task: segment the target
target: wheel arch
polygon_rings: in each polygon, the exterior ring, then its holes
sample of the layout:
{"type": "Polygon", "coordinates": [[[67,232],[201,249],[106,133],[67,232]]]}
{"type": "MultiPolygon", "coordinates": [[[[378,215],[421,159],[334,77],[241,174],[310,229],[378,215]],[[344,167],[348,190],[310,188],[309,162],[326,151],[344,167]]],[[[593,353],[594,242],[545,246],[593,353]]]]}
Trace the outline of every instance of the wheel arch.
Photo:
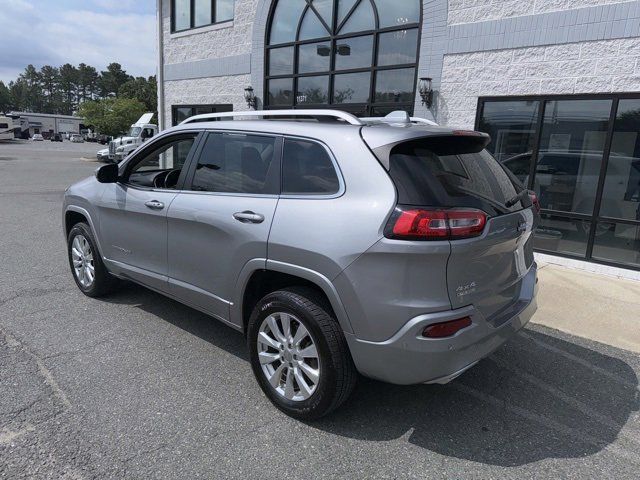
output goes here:
{"type": "Polygon", "coordinates": [[[74,205],[70,205],[66,207],[64,214],[63,224],[65,239],[66,240],[71,230],[76,223],[86,222],[89,226],[92,232],[100,254],[104,260],[103,251],[98,234],[91,216],[87,210],[81,207],[74,205]]]}
{"type": "Polygon", "coordinates": [[[231,322],[241,327],[245,333],[248,320],[255,303],[266,294],[279,289],[294,286],[304,286],[315,289],[325,297],[343,331],[349,333],[353,332],[348,316],[337,291],[335,287],[329,279],[318,272],[299,266],[271,260],[256,259],[247,263],[240,274],[236,287],[236,298],[232,305],[230,314],[231,322]]]}

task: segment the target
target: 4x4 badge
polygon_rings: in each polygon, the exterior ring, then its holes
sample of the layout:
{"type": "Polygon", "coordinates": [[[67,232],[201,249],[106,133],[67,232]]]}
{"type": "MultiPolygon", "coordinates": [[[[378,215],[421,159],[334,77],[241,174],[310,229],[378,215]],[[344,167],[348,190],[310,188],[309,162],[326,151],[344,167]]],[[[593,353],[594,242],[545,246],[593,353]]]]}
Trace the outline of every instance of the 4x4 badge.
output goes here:
{"type": "Polygon", "coordinates": [[[518,222],[517,231],[520,232],[526,232],[527,230],[527,222],[523,220],[522,220],[518,222]]]}

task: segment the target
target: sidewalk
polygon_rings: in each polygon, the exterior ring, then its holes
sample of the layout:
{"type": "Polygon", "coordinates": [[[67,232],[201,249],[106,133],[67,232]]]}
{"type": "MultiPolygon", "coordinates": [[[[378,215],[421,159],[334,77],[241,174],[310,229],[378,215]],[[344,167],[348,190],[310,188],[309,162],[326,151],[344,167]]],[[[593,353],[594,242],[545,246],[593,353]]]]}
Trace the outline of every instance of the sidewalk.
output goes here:
{"type": "Polygon", "coordinates": [[[605,276],[545,263],[539,263],[539,279],[538,312],[533,316],[532,322],[585,338],[620,348],[640,353],[640,282],[605,276]]]}

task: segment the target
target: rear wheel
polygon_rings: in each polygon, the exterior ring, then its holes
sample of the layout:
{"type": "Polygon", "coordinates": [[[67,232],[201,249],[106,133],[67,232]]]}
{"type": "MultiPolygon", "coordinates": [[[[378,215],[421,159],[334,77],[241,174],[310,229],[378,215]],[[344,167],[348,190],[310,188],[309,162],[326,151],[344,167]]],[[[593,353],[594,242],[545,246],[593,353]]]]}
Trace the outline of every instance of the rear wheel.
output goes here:
{"type": "Polygon", "coordinates": [[[93,234],[88,224],[81,222],[73,226],[68,236],[68,256],[71,270],[75,281],[79,289],[86,295],[90,297],[97,297],[105,295],[114,290],[117,284],[117,279],[109,274],[99,254],[93,234]]]}
{"type": "Polygon", "coordinates": [[[344,336],[338,323],[329,312],[331,311],[323,297],[310,288],[291,288],[270,293],[257,303],[249,321],[247,337],[253,371],[262,389],[275,406],[294,418],[310,420],[324,416],[342,404],[350,395],[355,385],[357,374],[344,336]]]}

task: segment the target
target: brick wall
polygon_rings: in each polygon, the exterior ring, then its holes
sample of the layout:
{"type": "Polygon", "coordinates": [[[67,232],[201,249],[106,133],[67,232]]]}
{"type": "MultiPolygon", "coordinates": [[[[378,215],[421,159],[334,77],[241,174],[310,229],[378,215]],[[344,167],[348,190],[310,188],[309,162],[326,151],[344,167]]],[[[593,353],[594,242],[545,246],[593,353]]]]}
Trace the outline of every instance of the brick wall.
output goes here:
{"type": "Polygon", "coordinates": [[[627,92],[640,91],[640,38],[613,40],[572,43],[557,45],[445,55],[438,104],[438,119],[440,123],[467,128],[474,128],[478,96],[485,96],[627,92]]]}
{"type": "Polygon", "coordinates": [[[491,20],[558,11],[562,11],[586,7],[590,7],[621,3],[621,0],[501,0],[449,0],[449,6],[448,25],[463,24],[491,20]]]}

